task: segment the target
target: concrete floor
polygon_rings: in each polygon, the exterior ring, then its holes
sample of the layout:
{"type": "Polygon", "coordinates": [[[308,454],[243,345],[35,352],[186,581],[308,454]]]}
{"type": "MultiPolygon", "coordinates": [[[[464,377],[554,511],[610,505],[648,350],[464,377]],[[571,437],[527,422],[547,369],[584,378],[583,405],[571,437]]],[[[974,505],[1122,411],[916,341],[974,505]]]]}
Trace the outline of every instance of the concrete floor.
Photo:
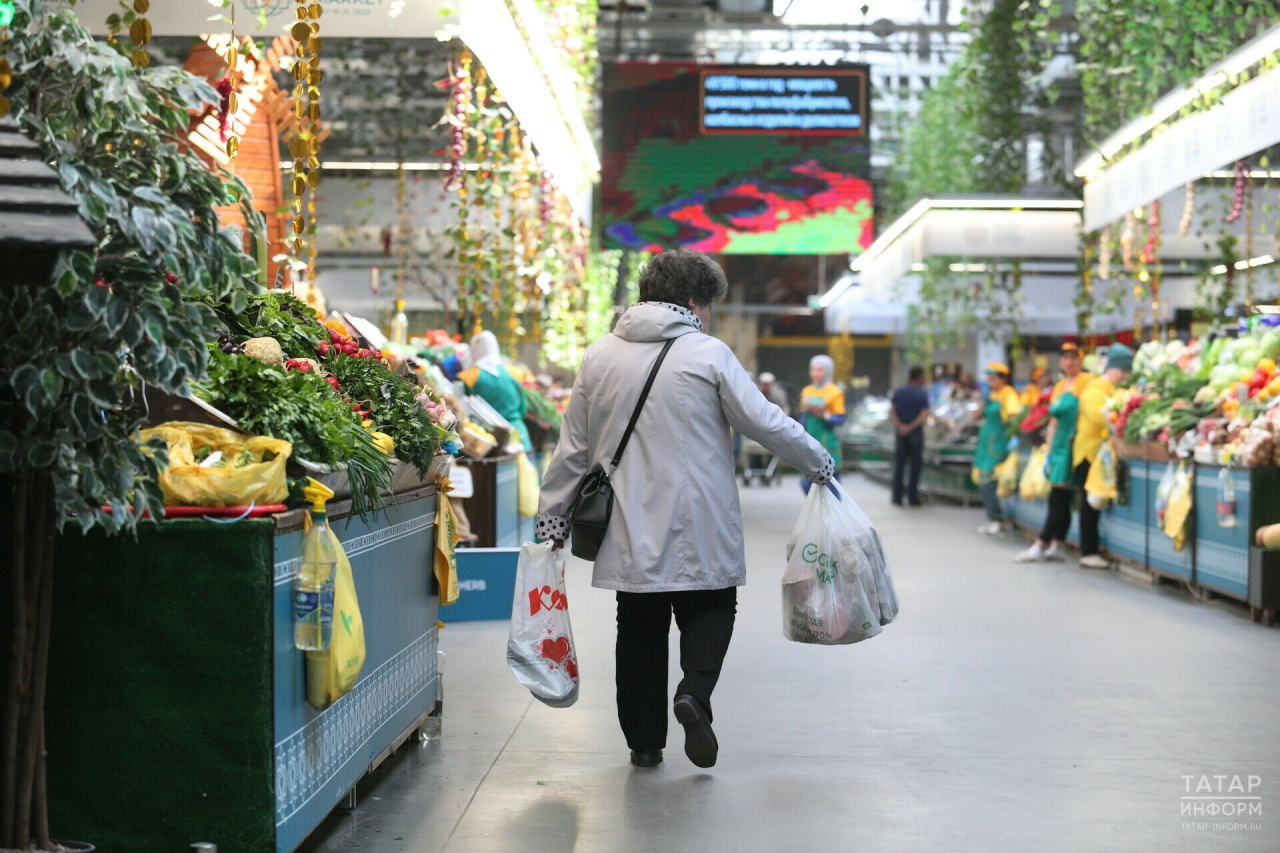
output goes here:
{"type": "Polygon", "coordinates": [[[854,479],[850,488],[882,532],[902,602],[901,620],[862,645],[831,648],[796,645],[782,640],[779,588],[784,541],[802,504],[797,484],[743,490],[750,581],[741,598],[737,631],[716,697],[720,763],[708,772],[693,767],[682,753],[682,730],[673,722],[666,762],[657,770],[633,770],[615,716],[613,697],[613,595],[589,586],[589,565],[570,561],[569,588],[583,681],[579,703],[567,710],[544,708],[519,687],[505,666],[506,623],[450,624],[441,635],[447,657],[444,735],[437,742],[407,747],[365,786],[355,814],[331,818],[303,850],[541,853],[830,850],[875,853],[1071,851],[1280,851],[1280,630],[1250,623],[1239,608],[1198,602],[1175,590],[1141,586],[1116,575],[1065,564],[1016,565],[1010,560],[1022,541],[975,536],[980,510],[943,507],[894,509],[882,488],[854,479]],[[1183,817],[1183,804],[1218,791],[1194,790],[1201,776],[1258,777],[1261,817],[1183,817]]]}

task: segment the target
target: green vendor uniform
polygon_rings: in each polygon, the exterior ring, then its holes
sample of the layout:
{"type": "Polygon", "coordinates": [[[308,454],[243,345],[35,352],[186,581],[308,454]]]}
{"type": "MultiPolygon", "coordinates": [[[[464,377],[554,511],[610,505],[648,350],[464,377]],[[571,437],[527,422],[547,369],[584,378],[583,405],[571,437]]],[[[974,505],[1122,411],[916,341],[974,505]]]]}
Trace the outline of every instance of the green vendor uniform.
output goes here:
{"type": "Polygon", "coordinates": [[[477,367],[461,372],[459,377],[473,394],[485,400],[517,430],[525,450],[530,452],[533,448],[530,435],[524,420],[527,410],[527,405],[522,386],[504,367],[500,367],[497,375],[477,367]]]}
{"type": "Polygon", "coordinates": [[[1009,424],[1016,416],[1021,408],[1017,393],[1011,386],[1005,386],[999,393],[989,393],[982,411],[983,423],[978,435],[973,464],[982,474],[991,474],[995,468],[1007,459],[1009,452],[1008,448],[1010,433],[1009,424]]]}
{"type": "Polygon", "coordinates": [[[1079,409],[1079,400],[1073,392],[1066,390],[1051,403],[1049,410],[1050,417],[1058,419],[1054,430],[1053,439],[1048,451],[1048,461],[1046,476],[1052,486],[1064,488],[1078,488],[1081,484],[1073,482],[1074,469],[1072,464],[1073,446],[1079,409]]]}

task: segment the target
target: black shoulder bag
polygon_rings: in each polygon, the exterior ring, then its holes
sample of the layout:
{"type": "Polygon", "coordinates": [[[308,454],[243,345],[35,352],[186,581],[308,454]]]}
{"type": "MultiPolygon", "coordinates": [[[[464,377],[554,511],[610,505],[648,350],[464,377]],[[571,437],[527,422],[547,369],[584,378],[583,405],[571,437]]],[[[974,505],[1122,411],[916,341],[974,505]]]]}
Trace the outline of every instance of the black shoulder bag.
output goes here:
{"type": "Polygon", "coordinates": [[[659,370],[675,340],[673,337],[667,341],[652,368],[607,472],[597,468],[585,475],[579,486],[575,499],[568,512],[571,530],[571,552],[578,558],[591,561],[596,559],[607,530],[613,507],[614,497],[610,476],[616,469],[633,432],[659,370]]]}

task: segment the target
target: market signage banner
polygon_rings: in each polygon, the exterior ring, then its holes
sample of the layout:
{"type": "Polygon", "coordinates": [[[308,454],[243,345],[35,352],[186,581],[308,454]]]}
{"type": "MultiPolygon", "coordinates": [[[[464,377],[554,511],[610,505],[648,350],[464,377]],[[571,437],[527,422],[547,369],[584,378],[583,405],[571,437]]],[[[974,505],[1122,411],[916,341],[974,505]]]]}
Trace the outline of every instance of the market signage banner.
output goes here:
{"type": "MultiPolygon", "coordinates": [[[[430,38],[449,23],[457,23],[457,17],[440,18],[440,12],[445,0],[323,0],[322,37],[369,37],[430,38]]],[[[146,14],[156,36],[190,36],[228,32],[231,9],[207,0],[156,0],[146,14]]],[[[241,34],[274,37],[283,33],[296,22],[294,0],[235,0],[236,31],[241,34]],[[266,30],[258,29],[263,17],[266,21],[266,30]]],[[[106,22],[108,16],[121,11],[118,0],[80,0],[74,7],[78,18],[96,34],[107,34],[106,22]]],[[[70,5],[66,0],[56,0],[47,4],[51,8],[64,8],[70,5]]]]}
{"type": "Polygon", "coordinates": [[[982,259],[1074,260],[1078,252],[1080,214],[1074,210],[933,209],[926,213],[895,241],[861,270],[861,284],[872,297],[886,301],[892,300],[895,285],[916,264],[938,256],[947,256],[982,259]]]}
{"type": "Polygon", "coordinates": [[[1220,104],[1205,112],[1196,113],[1169,126],[1136,151],[1104,170],[1085,187],[1085,230],[1093,231],[1115,222],[1137,207],[1144,206],[1185,184],[1280,142],[1280,69],[1268,71],[1224,96],[1220,104]]]}

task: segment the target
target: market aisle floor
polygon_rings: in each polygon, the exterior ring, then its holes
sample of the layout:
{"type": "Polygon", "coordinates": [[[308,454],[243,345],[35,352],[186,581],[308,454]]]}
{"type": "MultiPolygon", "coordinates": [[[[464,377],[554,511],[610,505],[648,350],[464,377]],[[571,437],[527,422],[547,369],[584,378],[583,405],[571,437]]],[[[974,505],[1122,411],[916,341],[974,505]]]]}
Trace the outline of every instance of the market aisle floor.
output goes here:
{"type": "Polygon", "coordinates": [[[570,601],[584,678],[579,703],[555,711],[529,699],[504,666],[505,622],[448,626],[441,637],[447,658],[444,736],[437,743],[408,748],[370,785],[356,814],[332,820],[307,850],[544,853],[856,850],[862,853],[1077,851],[1275,851],[1280,849],[1280,630],[1252,624],[1237,611],[1068,564],[1021,566],[1010,560],[1021,542],[975,536],[979,511],[946,507],[893,509],[883,489],[855,479],[850,488],[882,531],[902,601],[901,621],[866,643],[836,649],[796,645],[781,639],[778,584],[785,538],[802,504],[797,484],[743,490],[750,582],[741,596],[737,631],[716,696],[720,764],[707,772],[693,767],[682,753],[682,730],[673,722],[666,762],[657,770],[633,770],[616,723],[613,699],[613,596],[590,587],[587,564],[569,566],[570,601]],[[1258,777],[1261,817],[1195,819],[1181,815],[1185,796],[1218,794],[1187,789],[1183,776],[1258,777]],[[1247,825],[1234,830],[1212,827],[1227,821],[1247,825]]]}

